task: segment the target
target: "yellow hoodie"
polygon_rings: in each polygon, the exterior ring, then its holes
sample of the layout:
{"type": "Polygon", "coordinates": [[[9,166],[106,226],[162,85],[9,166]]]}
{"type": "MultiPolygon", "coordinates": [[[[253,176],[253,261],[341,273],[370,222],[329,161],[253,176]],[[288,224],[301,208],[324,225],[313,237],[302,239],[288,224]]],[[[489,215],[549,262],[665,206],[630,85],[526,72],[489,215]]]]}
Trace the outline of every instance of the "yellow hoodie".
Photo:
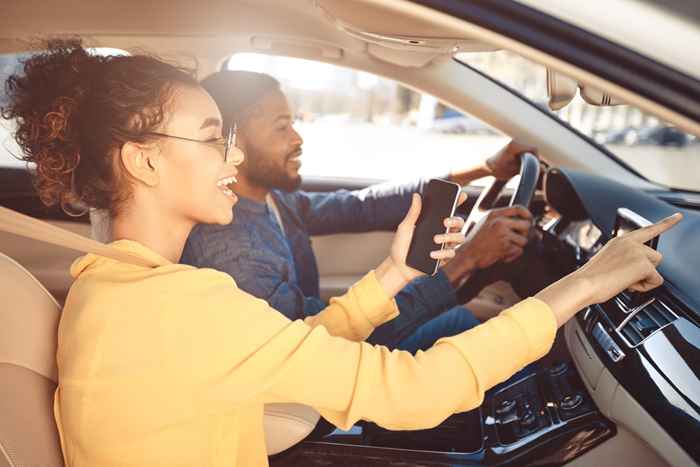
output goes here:
{"type": "Polygon", "coordinates": [[[293,323],[266,303],[238,289],[231,276],[212,270],[171,263],[137,242],[122,240],[112,246],[158,261],[159,267],[145,268],[91,255],[77,259],[70,272],[75,277],[60,322],[57,355],[59,378],[54,407],[66,463],[70,467],[135,466],[197,466],[226,467],[267,465],[262,422],[265,402],[294,402],[311,405],[338,427],[348,428],[358,420],[370,420],[390,429],[415,429],[433,427],[452,414],[479,406],[486,390],[548,352],[556,332],[555,318],[546,303],[530,298],[475,329],[440,341],[430,350],[413,355],[361,342],[375,327],[399,314],[394,300],[385,294],[372,271],[315,317],[293,323]]]}

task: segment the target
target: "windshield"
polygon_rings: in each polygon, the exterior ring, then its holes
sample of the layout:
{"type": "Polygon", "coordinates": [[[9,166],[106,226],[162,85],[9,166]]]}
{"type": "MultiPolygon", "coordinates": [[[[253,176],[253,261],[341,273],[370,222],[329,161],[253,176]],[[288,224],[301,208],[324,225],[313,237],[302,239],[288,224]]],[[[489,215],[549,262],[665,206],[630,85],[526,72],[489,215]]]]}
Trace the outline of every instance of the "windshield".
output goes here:
{"type": "Polygon", "coordinates": [[[577,94],[573,101],[558,111],[551,111],[548,106],[546,68],[509,51],[458,53],[455,59],[476,69],[523,95],[545,111],[555,116],[603,146],[611,153],[650,181],[675,189],[700,191],[700,143],[697,138],[630,105],[600,106],[589,104],[577,94]]]}

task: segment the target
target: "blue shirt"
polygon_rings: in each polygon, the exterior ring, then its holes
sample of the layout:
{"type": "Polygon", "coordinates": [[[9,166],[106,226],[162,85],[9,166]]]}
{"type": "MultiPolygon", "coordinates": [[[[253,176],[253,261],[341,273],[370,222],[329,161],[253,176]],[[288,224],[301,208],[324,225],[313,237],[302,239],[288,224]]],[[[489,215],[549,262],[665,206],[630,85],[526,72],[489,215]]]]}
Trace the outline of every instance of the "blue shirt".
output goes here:
{"type": "MultiPolygon", "coordinates": [[[[341,190],[328,193],[314,193],[299,191],[289,193],[275,190],[271,192],[284,227],[283,232],[274,214],[267,204],[240,197],[234,208],[234,221],[227,225],[199,225],[194,228],[186,243],[181,262],[199,267],[210,267],[230,274],[241,289],[269,302],[271,306],[292,319],[300,319],[317,313],[327,305],[320,299],[318,266],[311,245],[311,236],[318,235],[385,230],[394,231],[404,217],[410,205],[412,193],[420,191],[423,181],[405,184],[382,184],[355,191],[341,190]]],[[[456,293],[440,269],[436,276],[423,276],[410,283],[396,297],[400,316],[376,329],[370,339],[374,343],[393,345],[412,334],[416,328],[456,305],[456,293]]]]}

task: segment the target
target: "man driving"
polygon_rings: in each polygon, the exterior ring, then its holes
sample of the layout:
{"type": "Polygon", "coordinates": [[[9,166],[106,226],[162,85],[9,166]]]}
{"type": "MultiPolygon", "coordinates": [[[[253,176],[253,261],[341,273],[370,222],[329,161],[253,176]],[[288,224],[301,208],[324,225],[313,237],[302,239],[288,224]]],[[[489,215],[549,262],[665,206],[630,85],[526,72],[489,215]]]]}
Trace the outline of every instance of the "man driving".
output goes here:
{"type": "MultiPolygon", "coordinates": [[[[291,319],[303,318],[317,313],[327,305],[320,298],[318,267],[311,245],[311,236],[395,229],[407,211],[414,192],[419,192],[426,179],[403,184],[386,183],[355,191],[340,190],[328,193],[312,193],[299,190],[301,183],[300,170],[303,140],[293,127],[292,113],[278,81],[269,75],[245,71],[221,71],[210,76],[201,83],[218,104],[226,126],[237,126],[236,145],[246,154],[234,186],[239,200],[235,207],[234,221],[227,226],[199,225],[193,230],[187,242],[181,261],[198,267],[209,267],[232,274],[240,288],[264,300],[291,319]]],[[[492,211],[450,261],[439,268],[437,274],[418,278],[396,295],[400,316],[381,326],[368,338],[369,342],[412,352],[428,348],[440,337],[455,335],[480,323],[464,306],[458,305],[455,291],[477,270],[499,262],[510,262],[520,257],[526,244],[532,217],[524,207],[513,207],[492,211]]],[[[483,164],[450,173],[446,178],[462,186],[478,178],[491,175],[506,180],[519,172],[519,154],[533,149],[511,142],[483,164]]],[[[449,240],[449,236],[438,236],[437,241],[449,240]]]]}

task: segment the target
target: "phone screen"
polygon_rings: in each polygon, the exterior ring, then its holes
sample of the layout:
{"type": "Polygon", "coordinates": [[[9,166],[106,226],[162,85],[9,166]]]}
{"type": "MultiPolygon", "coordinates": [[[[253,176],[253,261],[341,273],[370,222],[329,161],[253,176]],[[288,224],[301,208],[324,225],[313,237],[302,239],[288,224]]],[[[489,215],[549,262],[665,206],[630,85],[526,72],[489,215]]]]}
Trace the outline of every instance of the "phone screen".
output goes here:
{"type": "Polygon", "coordinates": [[[431,179],[422,189],[422,205],[421,212],[417,221],[407,258],[407,265],[430,275],[437,273],[438,261],[430,257],[430,252],[439,249],[438,245],[434,242],[434,235],[444,233],[448,230],[443,224],[444,219],[453,215],[459,195],[460,187],[455,183],[438,179],[431,179]]]}

